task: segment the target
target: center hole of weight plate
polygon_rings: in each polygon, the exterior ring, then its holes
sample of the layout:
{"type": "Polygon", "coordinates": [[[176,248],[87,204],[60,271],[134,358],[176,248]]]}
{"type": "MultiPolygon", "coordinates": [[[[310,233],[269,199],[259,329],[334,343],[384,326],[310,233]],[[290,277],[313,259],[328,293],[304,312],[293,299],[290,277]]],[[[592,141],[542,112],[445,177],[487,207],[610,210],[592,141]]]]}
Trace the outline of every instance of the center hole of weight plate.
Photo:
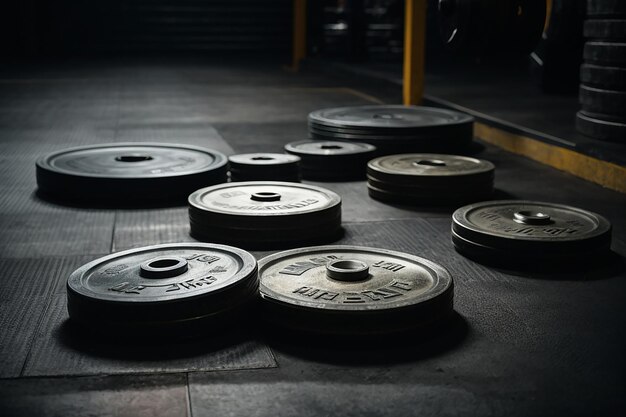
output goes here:
{"type": "Polygon", "coordinates": [[[549,224],[552,222],[549,214],[541,212],[530,210],[521,210],[514,213],[514,221],[518,223],[533,225],[540,225],[549,224]]]}
{"type": "Polygon", "coordinates": [[[281,196],[279,193],[273,192],[259,192],[251,194],[251,199],[257,201],[276,201],[280,200],[281,196]]]}
{"type": "Polygon", "coordinates": [[[273,157],[261,156],[256,156],[258,157],[253,157],[250,159],[255,160],[265,161],[270,160],[274,160],[274,158],[273,157]]]}
{"type": "Polygon", "coordinates": [[[121,155],[123,156],[118,156],[114,159],[121,162],[137,162],[148,161],[153,159],[153,157],[146,155],[121,155]]]}
{"type": "Polygon", "coordinates": [[[160,257],[151,259],[141,264],[140,269],[140,273],[141,277],[158,279],[174,277],[182,274],[188,270],[188,262],[184,258],[168,256],[166,257],[160,257]]]}
{"type": "Polygon", "coordinates": [[[343,149],[343,146],[335,145],[321,145],[320,148],[326,150],[336,150],[343,149]]]}
{"type": "Polygon", "coordinates": [[[369,267],[367,263],[357,260],[337,260],[329,262],[326,266],[326,272],[328,277],[335,280],[344,281],[360,281],[366,279],[369,275],[369,267]]]}
{"type": "Polygon", "coordinates": [[[446,162],[442,160],[430,159],[426,159],[428,160],[422,160],[415,162],[414,161],[414,165],[427,166],[432,166],[437,167],[446,166],[446,162]]]}

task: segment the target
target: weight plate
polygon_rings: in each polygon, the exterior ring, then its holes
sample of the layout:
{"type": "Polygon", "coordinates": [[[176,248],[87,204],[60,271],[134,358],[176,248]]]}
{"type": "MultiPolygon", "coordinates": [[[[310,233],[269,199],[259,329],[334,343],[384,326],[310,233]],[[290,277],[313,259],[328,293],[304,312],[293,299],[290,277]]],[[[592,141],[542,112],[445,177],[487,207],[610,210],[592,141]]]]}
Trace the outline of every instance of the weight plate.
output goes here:
{"type": "Polygon", "coordinates": [[[196,224],[205,225],[202,229],[195,228],[191,231],[198,236],[209,237],[214,230],[218,236],[221,230],[229,229],[233,232],[228,241],[246,245],[248,237],[254,233],[274,235],[280,240],[280,230],[301,227],[305,228],[309,225],[325,225],[317,228],[303,230],[299,240],[307,241],[312,237],[317,238],[321,236],[335,237],[341,225],[341,199],[336,193],[323,188],[304,184],[280,182],[242,182],[213,186],[198,190],[189,196],[189,218],[196,224]]]}
{"type": "Polygon", "coordinates": [[[599,19],[593,20],[586,20],[584,24],[584,36],[587,38],[609,40],[626,40],[626,20],[610,19],[599,19]]]}
{"type": "Polygon", "coordinates": [[[385,182],[368,176],[367,183],[374,188],[393,193],[398,193],[410,195],[418,195],[422,196],[427,194],[434,196],[467,195],[478,194],[485,195],[493,191],[493,182],[479,182],[444,185],[440,184],[418,185],[405,184],[394,182],[385,182]]]}
{"type": "Polygon", "coordinates": [[[605,90],[587,86],[581,84],[580,89],[579,98],[581,105],[583,111],[591,113],[597,113],[621,117],[626,119],[626,91],[605,90]]]}
{"type": "Polygon", "coordinates": [[[418,106],[384,105],[376,106],[362,106],[322,109],[310,113],[308,118],[310,122],[333,127],[346,128],[354,128],[354,127],[371,129],[373,135],[379,129],[392,129],[396,131],[411,131],[426,127],[441,127],[462,124],[473,124],[473,117],[463,113],[438,108],[418,106]]]}
{"type": "Polygon", "coordinates": [[[626,16],[626,3],[622,0],[587,0],[587,12],[588,16],[626,16]]]}
{"type": "Polygon", "coordinates": [[[402,154],[379,157],[370,161],[367,168],[368,176],[383,182],[402,184],[421,185],[437,184],[441,186],[452,185],[458,182],[474,181],[479,183],[492,182],[495,168],[491,162],[474,158],[454,155],[421,153],[422,154],[402,154]]]}
{"type": "Polygon", "coordinates": [[[268,169],[292,169],[297,168],[300,161],[299,156],[285,154],[271,153],[251,153],[247,154],[241,154],[229,156],[229,165],[231,169],[236,169],[250,171],[254,170],[263,172],[268,169]]]}
{"type": "Polygon", "coordinates": [[[86,326],[98,328],[110,328],[115,331],[126,329],[163,331],[173,329],[188,329],[192,326],[211,324],[202,329],[203,333],[219,324],[219,320],[234,312],[254,298],[258,287],[257,264],[255,258],[249,253],[237,248],[221,245],[197,243],[178,243],[144,247],[115,253],[88,263],[71,274],[67,282],[68,311],[72,320],[86,326]]]}
{"type": "Polygon", "coordinates": [[[580,82],[585,85],[610,90],[626,90],[626,68],[602,66],[587,64],[583,64],[580,69],[580,82]]]}
{"type": "Polygon", "coordinates": [[[457,132],[464,132],[467,126],[463,124],[455,124],[444,127],[442,126],[424,126],[419,128],[408,130],[393,128],[382,128],[374,130],[366,128],[355,128],[347,127],[343,128],[323,125],[315,123],[309,122],[308,126],[310,130],[314,130],[324,134],[341,134],[370,137],[384,136],[385,137],[397,137],[409,139],[418,136],[429,136],[433,135],[443,136],[449,134],[453,135],[457,132]]]}
{"type": "Polygon", "coordinates": [[[396,191],[391,191],[378,188],[368,183],[367,187],[369,196],[374,199],[388,203],[393,203],[417,206],[445,206],[467,204],[472,202],[484,200],[488,198],[493,190],[485,191],[477,191],[473,193],[455,193],[451,192],[447,193],[443,192],[437,194],[430,192],[416,193],[412,193],[396,191]]]}
{"type": "Polygon", "coordinates": [[[626,43],[620,43],[600,42],[594,41],[592,42],[586,42],[584,46],[583,57],[586,62],[596,64],[622,67],[626,65],[626,43]]]}
{"type": "Polygon", "coordinates": [[[515,252],[511,254],[519,258],[525,257],[528,262],[566,256],[571,257],[579,256],[588,251],[601,250],[608,250],[611,238],[611,225],[603,216],[574,207],[550,203],[510,200],[508,201],[490,201],[473,204],[460,208],[453,213],[452,231],[459,237],[482,246],[515,252]]]}
{"type": "Polygon", "coordinates": [[[626,143],[626,122],[621,122],[613,120],[604,120],[594,117],[579,111],[576,116],[576,126],[578,130],[585,135],[593,138],[602,140],[626,143]]]}
{"type": "Polygon", "coordinates": [[[297,249],[278,253],[261,259],[259,263],[260,291],[262,305],[267,313],[267,318],[280,324],[306,332],[351,335],[389,333],[406,330],[442,320],[452,312],[453,302],[453,280],[449,273],[441,266],[431,261],[412,255],[383,249],[351,246],[320,246],[297,249]]]}
{"type": "Polygon", "coordinates": [[[473,135],[471,129],[464,135],[437,137],[433,136],[425,137],[415,137],[411,139],[386,138],[378,137],[374,139],[358,137],[349,138],[345,135],[333,136],[318,135],[317,133],[310,131],[309,136],[311,139],[324,141],[335,140],[346,140],[361,143],[368,143],[377,147],[377,154],[388,154],[408,152],[447,152],[452,153],[464,150],[472,143],[473,135]]]}
{"type": "Polygon", "coordinates": [[[226,181],[226,157],[217,151],[188,145],[153,143],[118,143],[72,148],[52,153],[38,159],[36,163],[38,188],[44,193],[57,197],[82,199],[86,201],[104,201],[121,205],[131,202],[177,199],[184,197],[200,187],[226,181]]]}

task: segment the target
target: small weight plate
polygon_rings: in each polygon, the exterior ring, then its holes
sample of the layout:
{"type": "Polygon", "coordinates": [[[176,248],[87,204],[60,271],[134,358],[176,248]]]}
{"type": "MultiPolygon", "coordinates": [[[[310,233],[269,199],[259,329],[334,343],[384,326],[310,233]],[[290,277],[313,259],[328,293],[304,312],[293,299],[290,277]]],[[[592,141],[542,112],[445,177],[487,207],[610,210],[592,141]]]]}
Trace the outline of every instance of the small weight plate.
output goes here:
{"type": "Polygon", "coordinates": [[[442,320],[452,312],[453,300],[453,280],[449,273],[441,266],[431,261],[409,254],[382,249],[351,246],[321,246],[296,249],[278,253],[259,260],[260,295],[269,320],[305,332],[356,335],[390,333],[406,330],[442,320]]]}
{"type": "Polygon", "coordinates": [[[580,70],[580,82],[586,85],[609,90],[626,90],[626,68],[602,66],[587,64],[582,64],[580,70]]]}
{"type": "Polygon", "coordinates": [[[549,259],[556,256],[578,256],[588,251],[609,249],[611,237],[611,225],[603,216],[577,208],[558,204],[528,201],[504,200],[482,202],[462,207],[454,212],[452,230],[459,237],[482,246],[512,251],[519,257],[527,256],[528,262],[549,259]]]}
{"type": "Polygon", "coordinates": [[[612,19],[591,19],[584,22],[584,37],[593,39],[612,40],[626,40],[626,20],[612,19]]]}
{"type": "Polygon", "coordinates": [[[588,63],[598,64],[603,65],[623,67],[626,66],[626,42],[621,43],[592,41],[594,42],[586,42],[584,46],[583,55],[584,60],[588,63]]]}
{"type": "Polygon", "coordinates": [[[341,199],[336,193],[323,188],[304,184],[280,182],[242,182],[214,186],[198,190],[189,196],[190,218],[195,224],[206,225],[200,230],[196,228],[192,231],[199,236],[210,236],[214,229],[218,235],[221,230],[228,229],[234,231],[228,241],[245,245],[250,233],[273,234],[280,240],[280,230],[297,228],[299,225],[305,229],[309,225],[324,225],[326,226],[303,230],[299,240],[306,241],[314,234],[316,239],[321,235],[326,235],[330,238],[336,236],[341,224],[341,199]],[[245,228],[246,233],[235,233],[245,228]]]}
{"type": "Polygon", "coordinates": [[[38,159],[36,164],[38,185],[41,192],[57,197],[104,201],[123,205],[130,202],[179,199],[202,186],[226,181],[227,161],[223,154],[209,149],[186,145],[155,143],[115,143],[67,149],[47,155],[38,159]]]}
{"type": "Polygon", "coordinates": [[[362,106],[322,109],[310,113],[308,118],[311,122],[333,127],[346,128],[364,128],[371,129],[373,134],[379,129],[391,129],[399,131],[406,130],[411,131],[426,127],[443,126],[441,127],[460,124],[473,124],[473,117],[463,113],[438,108],[418,106],[384,105],[362,106]]]}
{"type": "Polygon", "coordinates": [[[251,153],[247,154],[229,155],[229,164],[231,169],[236,168],[242,171],[245,170],[257,170],[262,171],[268,169],[287,169],[297,167],[300,161],[299,157],[295,155],[272,153],[251,153]]]}
{"type": "Polygon", "coordinates": [[[240,249],[221,245],[197,243],[177,243],[144,247],[115,253],[88,263],[71,274],[67,282],[68,311],[71,319],[86,326],[110,328],[114,330],[162,330],[180,328],[189,329],[191,325],[205,324],[210,322],[212,326],[219,324],[216,320],[244,305],[255,296],[258,283],[256,259],[250,254],[240,249]]]}
{"type": "Polygon", "coordinates": [[[581,84],[579,96],[581,105],[583,111],[591,113],[597,113],[615,116],[622,118],[626,121],[626,91],[605,90],[587,86],[581,84]]]}
{"type": "Polygon", "coordinates": [[[599,118],[595,115],[589,115],[582,111],[577,113],[576,118],[576,124],[577,130],[587,136],[597,139],[617,142],[626,143],[626,122],[622,122],[614,120],[604,120],[599,118]]]}
{"type": "Polygon", "coordinates": [[[588,16],[600,16],[604,17],[619,16],[626,17],[626,3],[622,0],[587,0],[587,12],[588,16]]]}
{"type": "Polygon", "coordinates": [[[384,156],[371,160],[368,164],[368,176],[383,182],[402,184],[420,185],[439,184],[443,186],[450,184],[471,182],[484,183],[493,181],[495,167],[491,162],[474,158],[454,155],[422,153],[420,154],[403,154],[384,156]]]}

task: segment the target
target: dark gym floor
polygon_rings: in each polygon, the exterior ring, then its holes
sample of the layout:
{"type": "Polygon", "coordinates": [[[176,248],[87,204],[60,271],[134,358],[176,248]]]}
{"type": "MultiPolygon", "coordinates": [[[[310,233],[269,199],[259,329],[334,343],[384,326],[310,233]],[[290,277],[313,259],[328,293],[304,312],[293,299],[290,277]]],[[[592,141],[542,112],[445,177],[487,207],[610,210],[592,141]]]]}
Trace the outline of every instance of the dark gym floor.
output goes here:
{"type": "Polygon", "coordinates": [[[104,62],[5,68],[0,71],[0,229],[0,416],[45,415],[274,416],[368,415],[507,416],[623,416],[626,405],[626,281],[623,258],[626,254],[626,196],[486,145],[477,155],[495,163],[498,196],[564,203],[601,213],[613,223],[615,259],[600,268],[563,273],[524,273],[496,269],[468,261],[453,250],[449,235],[451,210],[392,206],[369,199],[364,182],[318,183],[342,194],[345,237],[337,243],[380,247],[414,253],[445,265],[455,277],[455,320],[437,331],[400,340],[379,341],[378,347],[336,346],[333,340],[307,341],[286,332],[283,337],[263,333],[255,316],[223,335],[207,329],[207,340],[177,343],[164,334],[159,342],[128,344],[120,337],[98,342],[77,335],[67,323],[64,283],[69,273],[85,262],[111,252],[144,245],[190,240],[186,207],[114,210],[67,207],[44,201],[37,196],[34,163],[38,155],[71,146],[121,141],[156,141],[198,144],[230,154],[255,151],[281,152],[284,143],[307,138],[306,114],[321,107],[367,104],[373,99],[396,102],[398,93],[374,85],[312,73],[290,74],[275,64],[252,62],[187,62],[174,65],[154,62],[114,64],[104,62]]]}

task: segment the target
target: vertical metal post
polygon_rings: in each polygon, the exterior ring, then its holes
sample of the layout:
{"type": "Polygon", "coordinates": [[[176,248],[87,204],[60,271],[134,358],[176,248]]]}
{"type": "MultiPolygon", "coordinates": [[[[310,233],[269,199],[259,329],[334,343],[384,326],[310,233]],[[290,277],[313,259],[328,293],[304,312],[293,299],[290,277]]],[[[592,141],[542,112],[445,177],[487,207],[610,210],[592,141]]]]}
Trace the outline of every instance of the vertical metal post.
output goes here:
{"type": "Polygon", "coordinates": [[[425,41],[426,29],[426,9],[427,5],[426,0],[405,0],[405,25],[404,48],[403,83],[403,101],[404,105],[417,105],[421,103],[424,90],[425,41]]]}
{"type": "Polygon", "coordinates": [[[306,55],[306,0],[293,0],[293,39],[292,62],[292,70],[298,71],[300,62],[306,55]]]}

